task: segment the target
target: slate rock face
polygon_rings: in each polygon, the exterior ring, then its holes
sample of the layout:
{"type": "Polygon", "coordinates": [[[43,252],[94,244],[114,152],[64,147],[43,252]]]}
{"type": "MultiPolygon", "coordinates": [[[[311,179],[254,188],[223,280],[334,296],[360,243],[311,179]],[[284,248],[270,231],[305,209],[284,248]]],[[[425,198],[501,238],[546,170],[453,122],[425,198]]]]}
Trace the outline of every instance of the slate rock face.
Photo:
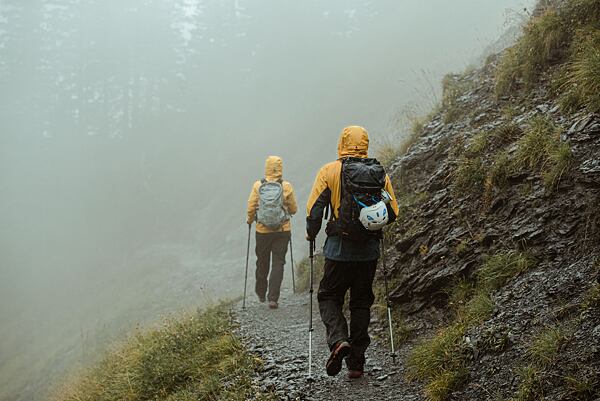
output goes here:
{"type": "MultiPolygon", "coordinates": [[[[397,285],[392,294],[393,299],[404,312],[413,313],[428,305],[440,304],[448,295],[442,290],[458,277],[470,275],[482,262],[484,257],[502,249],[527,249],[534,254],[542,256],[579,253],[590,249],[591,243],[598,244],[598,223],[595,217],[600,185],[600,115],[582,113],[574,116],[564,116],[545,90],[541,89],[529,108],[524,107],[511,120],[501,114],[502,107],[492,96],[490,72],[484,68],[465,77],[475,89],[460,97],[457,101],[462,108],[471,112],[461,120],[452,124],[444,124],[443,112],[437,115],[424,127],[422,136],[407,153],[393,163],[390,173],[400,193],[427,193],[428,200],[415,208],[411,208],[398,222],[393,230],[395,239],[388,258],[395,273],[397,285]],[[509,123],[516,124],[524,128],[531,117],[544,115],[562,128],[561,140],[571,146],[573,164],[554,192],[547,190],[538,171],[523,170],[513,173],[505,190],[495,193],[485,206],[480,193],[453,193],[452,188],[452,175],[458,162],[452,148],[458,143],[470,143],[476,134],[509,123]],[[461,243],[468,248],[459,255],[456,250],[461,243]]],[[[510,154],[515,152],[517,145],[513,143],[505,146],[510,154]]],[[[489,158],[496,149],[490,147],[482,157],[489,158]]]]}
{"type": "MultiPolygon", "coordinates": [[[[445,109],[434,116],[423,128],[422,135],[406,154],[398,158],[391,166],[390,173],[401,201],[401,215],[389,230],[386,254],[393,285],[390,296],[394,307],[415,330],[415,343],[434,334],[434,329],[448,323],[453,313],[448,304],[449,292],[459,278],[474,279],[474,274],[491,254],[508,251],[525,251],[537,260],[537,267],[511,278],[506,285],[490,294],[494,305],[492,316],[483,323],[470,328],[463,345],[469,352],[470,369],[469,378],[463,388],[449,398],[459,400],[483,400],[499,394],[508,399],[514,396],[520,381],[516,372],[528,363],[528,345],[537,333],[551,325],[564,325],[569,331],[569,343],[560,350],[561,365],[570,374],[600,376],[600,357],[597,344],[600,337],[600,308],[582,309],[587,295],[596,285],[600,269],[600,115],[583,112],[564,116],[544,83],[532,90],[527,103],[514,108],[517,100],[509,97],[498,100],[493,97],[493,64],[464,76],[472,89],[455,101],[465,114],[451,124],[444,123],[445,109]],[[548,187],[545,183],[540,168],[524,168],[511,171],[503,188],[490,187],[485,180],[471,190],[457,190],[452,183],[461,156],[475,141],[476,135],[510,124],[526,129],[529,121],[535,116],[544,116],[560,128],[560,141],[569,145],[571,153],[570,164],[556,186],[548,187]],[[509,118],[501,111],[511,105],[515,111],[509,118]]],[[[503,149],[512,160],[518,152],[518,135],[500,144],[489,141],[479,156],[488,169],[498,152],[503,149]]],[[[545,400],[573,400],[561,382],[549,383],[545,400]]]]}

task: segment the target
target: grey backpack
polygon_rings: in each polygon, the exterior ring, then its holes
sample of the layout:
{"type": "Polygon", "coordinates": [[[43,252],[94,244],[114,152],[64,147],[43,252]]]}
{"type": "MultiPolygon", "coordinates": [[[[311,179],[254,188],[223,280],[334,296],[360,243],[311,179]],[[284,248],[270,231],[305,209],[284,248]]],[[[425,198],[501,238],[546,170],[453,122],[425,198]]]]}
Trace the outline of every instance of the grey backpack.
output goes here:
{"type": "Polygon", "coordinates": [[[258,190],[259,200],[259,205],[257,213],[257,221],[270,229],[278,229],[290,218],[284,206],[284,199],[282,182],[277,181],[275,182],[267,181],[263,179],[258,190]]]}

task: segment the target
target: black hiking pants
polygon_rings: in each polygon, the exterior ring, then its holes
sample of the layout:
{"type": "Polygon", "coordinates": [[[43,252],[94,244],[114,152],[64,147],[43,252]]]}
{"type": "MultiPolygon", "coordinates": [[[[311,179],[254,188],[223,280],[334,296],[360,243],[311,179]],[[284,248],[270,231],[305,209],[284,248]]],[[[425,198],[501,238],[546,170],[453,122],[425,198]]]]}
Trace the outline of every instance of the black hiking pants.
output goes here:
{"type": "Polygon", "coordinates": [[[376,269],[377,261],[343,262],[325,259],[324,274],[319,286],[318,293],[319,308],[322,320],[326,328],[328,344],[331,350],[338,341],[348,341],[352,347],[352,351],[345,361],[350,370],[363,370],[365,361],[365,352],[370,342],[368,331],[370,320],[370,309],[374,301],[374,296],[372,287],[376,269]],[[343,308],[346,292],[350,290],[350,329],[348,333],[348,325],[343,312],[343,308]]]}
{"type": "Polygon", "coordinates": [[[255,251],[257,257],[255,279],[256,277],[255,292],[261,298],[267,297],[268,301],[278,302],[283,277],[286,253],[291,236],[291,232],[286,232],[262,233],[256,232],[256,244],[255,251]]]}

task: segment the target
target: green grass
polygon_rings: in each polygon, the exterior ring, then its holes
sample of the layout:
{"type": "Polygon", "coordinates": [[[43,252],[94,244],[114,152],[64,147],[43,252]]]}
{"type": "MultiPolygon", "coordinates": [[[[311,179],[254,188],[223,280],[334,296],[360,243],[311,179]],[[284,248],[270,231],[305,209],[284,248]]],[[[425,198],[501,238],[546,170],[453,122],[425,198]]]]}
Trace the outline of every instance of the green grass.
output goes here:
{"type": "Polygon", "coordinates": [[[570,145],[567,143],[559,143],[549,149],[548,156],[546,162],[546,167],[542,173],[543,178],[546,188],[553,189],[557,187],[563,176],[569,169],[572,162],[572,154],[570,145]]]}
{"type": "Polygon", "coordinates": [[[518,89],[528,89],[538,82],[543,73],[556,64],[568,64],[567,79],[560,92],[562,109],[575,110],[583,106],[592,111],[600,111],[600,102],[598,93],[600,60],[597,43],[593,38],[600,28],[600,3],[596,0],[569,0],[557,10],[551,8],[543,14],[530,20],[518,42],[503,55],[496,71],[496,84],[495,89],[497,96],[505,96],[518,89]]]}
{"type": "Polygon", "coordinates": [[[457,194],[472,193],[476,193],[482,188],[485,178],[485,170],[483,160],[479,157],[472,158],[466,157],[462,157],[458,160],[458,164],[453,173],[453,191],[457,194]]]}
{"type": "Polygon", "coordinates": [[[488,257],[484,264],[476,273],[477,279],[481,288],[490,291],[496,290],[503,286],[508,280],[528,270],[536,265],[536,261],[528,254],[523,252],[509,251],[501,251],[492,256],[488,257]]]}
{"type": "Polygon", "coordinates": [[[575,375],[564,376],[564,382],[569,398],[576,401],[585,401],[592,400],[597,393],[599,384],[597,376],[588,372],[579,372],[575,375]]]}
{"type": "MultiPolygon", "coordinates": [[[[309,290],[310,284],[310,259],[307,257],[300,261],[296,266],[296,272],[295,270],[296,278],[296,292],[304,292],[309,290]]],[[[314,258],[313,285],[315,289],[318,288],[319,283],[323,276],[323,272],[324,264],[325,260],[322,254],[316,254],[314,258]]]]}
{"type": "Polygon", "coordinates": [[[556,188],[561,180],[568,171],[571,166],[572,155],[570,145],[560,141],[560,136],[561,128],[556,125],[546,117],[540,116],[536,116],[530,121],[524,134],[517,142],[518,147],[513,164],[511,167],[516,170],[523,169],[530,169],[535,171],[539,169],[547,189],[552,190],[556,188]]]}
{"type": "Polygon", "coordinates": [[[541,373],[537,367],[531,365],[520,369],[518,372],[520,383],[517,393],[510,401],[535,401],[540,400],[543,396],[543,389],[541,379],[541,373]]]}
{"type": "Polygon", "coordinates": [[[570,37],[570,28],[563,18],[557,11],[551,9],[539,16],[531,19],[525,28],[524,33],[516,45],[506,51],[500,62],[496,74],[496,92],[497,96],[503,96],[520,87],[519,82],[523,83],[525,88],[531,88],[538,80],[542,72],[546,70],[550,65],[564,59],[570,37]]]}
{"type": "Polygon", "coordinates": [[[507,151],[501,151],[496,154],[488,171],[486,179],[486,187],[493,187],[502,188],[506,187],[509,177],[513,171],[512,162],[509,155],[507,151]]]}
{"type": "Polygon", "coordinates": [[[428,401],[444,401],[452,391],[465,382],[468,377],[468,372],[466,368],[460,367],[458,369],[454,369],[442,372],[439,374],[425,386],[425,393],[428,401]]]}
{"type": "Polygon", "coordinates": [[[559,128],[551,121],[547,118],[542,116],[536,116],[529,121],[528,126],[524,134],[517,143],[518,147],[517,153],[515,159],[516,167],[521,168],[528,168],[533,169],[539,167],[546,162],[549,154],[556,145],[560,132],[559,128]]]}
{"type": "Polygon", "coordinates": [[[463,339],[466,329],[464,325],[456,323],[439,331],[433,338],[422,342],[415,347],[407,359],[408,378],[413,379],[423,379],[432,381],[446,372],[462,368],[464,363],[463,350],[463,339]]]}
{"type": "Polygon", "coordinates": [[[589,288],[584,295],[584,296],[580,305],[581,310],[584,311],[600,307],[600,284],[596,283],[589,288]]]}
{"type": "Polygon", "coordinates": [[[600,112],[600,29],[596,28],[591,28],[578,32],[576,39],[572,47],[573,56],[567,65],[566,70],[561,87],[561,105],[565,111],[574,111],[582,107],[586,108],[589,112],[600,112]]]}
{"type": "Polygon", "coordinates": [[[488,132],[480,132],[474,136],[469,144],[466,149],[466,155],[473,157],[481,156],[484,153],[488,146],[488,132]]]}
{"type": "Polygon", "coordinates": [[[229,313],[225,307],[216,307],[204,312],[166,321],[160,327],[137,333],[126,342],[109,353],[102,360],[68,384],[64,385],[51,399],[55,401],[98,401],[121,400],[125,401],[158,400],[245,400],[258,398],[263,400],[276,399],[269,394],[263,394],[251,383],[254,370],[260,366],[260,361],[247,352],[239,340],[232,333],[229,313]]]}
{"type": "Polygon", "coordinates": [[[519,138],[523,133],[521,129],[517,124],[511,123],[506,123],[499,126],[492,130],[490,136],[493,141],[502,145],[505,145],[513,142],[519,138]]]}
{"type": "Polygon", "coordinates": [[[560,348],[566,340],[566,336],[563,329],[558,326],[550,326],[543,330],[534,337],[528,350],[528,356],[532,359],[533,363],[540,367],[544,367],[552,364],[558,356],[560,348]]]}
{"type": "Polygon", "coordinates": [[[493,301],[488,293],[484,291],[479,291],[469,300],[468,300],[463,310],[459,312],[459,319],[469,326],[482,323],[491,316],[495,306],[493,301]]]}

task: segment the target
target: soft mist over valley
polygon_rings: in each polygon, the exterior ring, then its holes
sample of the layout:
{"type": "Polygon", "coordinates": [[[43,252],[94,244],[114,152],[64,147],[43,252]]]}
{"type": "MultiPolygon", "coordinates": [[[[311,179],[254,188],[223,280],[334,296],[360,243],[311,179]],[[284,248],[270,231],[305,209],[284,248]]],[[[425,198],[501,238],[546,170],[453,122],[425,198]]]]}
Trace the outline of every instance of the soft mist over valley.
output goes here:
{"type": "MultiPolygon", "coordinates": [[[[246,241],[245,206],[252,182],[261,178],[265,157],[273,153],[284,158],[284,177],[296,187],[300,211],[293,221],[296,259],[306,253],[303,237],[305,201],[317,168],[336,157],[336,143],[341,127],[360,123],[370,131],[374,146],[405,134],[402,116],[408,112],[425,113],[437,100],[441,76],[478,61],[488,46],[499,38],[534,1],[516,0],[381,0],[284,1],[220,0],[88,0],[38,1],[0,0],[0,311],[0,400],[39,400],[67,370],[83,366],[122,333],[184,308],[193,308],[241,294],[246,241]]],[[[283,285],[290,282],[287,270],[283,285]]]]}

